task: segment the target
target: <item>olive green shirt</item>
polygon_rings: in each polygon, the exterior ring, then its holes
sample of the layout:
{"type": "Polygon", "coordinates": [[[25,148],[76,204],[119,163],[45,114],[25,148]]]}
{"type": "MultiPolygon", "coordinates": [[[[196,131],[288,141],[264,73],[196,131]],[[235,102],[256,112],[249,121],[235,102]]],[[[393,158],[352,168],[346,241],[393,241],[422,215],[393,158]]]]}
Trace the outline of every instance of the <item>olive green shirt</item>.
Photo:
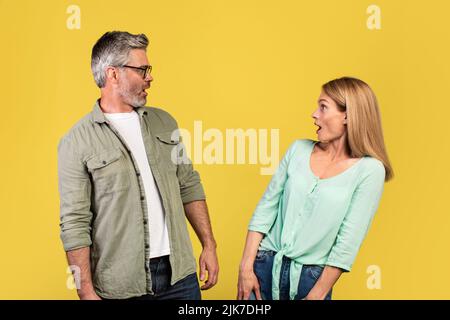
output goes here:
{"type": "MultiPolygon", "coordinates": [[[[124,140],[104,115],[97,100],[92,111],[78,122],[60,141],[58,147],[58,171],[60,202],[60,235],[65,251],[86,247],[90,247],[90,259],[93,285],[97,294],[104,298],[121,299],[153,293],[149,265],[149,229],[148,212],[143,184],[136,161],[124,140]]],[[[149,164],[160,194],[168,228],[170,247],[171,285],[196,271],[196,265],[185,217],[184,204],[197,200],[204,200],[205,196],[199,175],[193,168],[191,162],[186,160],[175,119],[163,110],[152,107],[140,107],[135,109],[139,115],[143,139],[149,164]]]]}

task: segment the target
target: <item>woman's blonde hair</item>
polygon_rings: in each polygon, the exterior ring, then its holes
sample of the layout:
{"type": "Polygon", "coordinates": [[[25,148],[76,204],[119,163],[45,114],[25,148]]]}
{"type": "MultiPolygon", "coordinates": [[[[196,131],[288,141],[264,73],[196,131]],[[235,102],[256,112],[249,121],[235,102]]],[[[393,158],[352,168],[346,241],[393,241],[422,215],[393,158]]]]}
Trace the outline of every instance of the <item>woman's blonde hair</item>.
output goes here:
{"type": "Polygon", "coordinates": [[[364,82],[358,79],[349,77],[344,77],[327,82],[322,86],[323,92],[329,96],[338,106],[339,110],[347,112],[347,127],[348,145],[352,157],[370,156],[379,160],[383,163],[386,172],[385,181],[389,181],[394,176],[392,167],[387,154],[382,130],[381,117],[376,96],[368,85],[364,82]]]}

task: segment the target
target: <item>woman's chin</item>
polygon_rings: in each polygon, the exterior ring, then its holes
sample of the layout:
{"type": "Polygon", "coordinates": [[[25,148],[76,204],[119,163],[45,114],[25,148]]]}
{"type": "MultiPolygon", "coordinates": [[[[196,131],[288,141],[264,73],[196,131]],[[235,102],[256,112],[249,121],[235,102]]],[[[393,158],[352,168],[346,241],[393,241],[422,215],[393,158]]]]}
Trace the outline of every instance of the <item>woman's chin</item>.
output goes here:
{"type": "Polygon", "coordinates": [[[322,143],[326,143],[328,140],[323,134],[319,133],[317,135],[317,141],[321,142],[322,143]]]}
{"type": "Polygon", "coordinates": [[[320,133],[316,133],[317,137],[317,140],[322,141],[323,139],[323,135],[319,132],[320,133]]]}

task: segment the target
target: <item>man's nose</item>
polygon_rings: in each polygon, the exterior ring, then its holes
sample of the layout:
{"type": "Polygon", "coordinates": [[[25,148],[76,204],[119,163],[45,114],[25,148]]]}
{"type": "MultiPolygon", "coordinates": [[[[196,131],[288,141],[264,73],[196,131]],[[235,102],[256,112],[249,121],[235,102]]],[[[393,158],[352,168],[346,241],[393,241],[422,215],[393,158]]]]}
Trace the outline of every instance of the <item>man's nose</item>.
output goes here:
{"type": "Polygon", "coordinates": [[[151,74],[148,74],[146,78],[145,77],[145,81],[150,81],[150,82],[154,80],[154,79],[151,74]]]}

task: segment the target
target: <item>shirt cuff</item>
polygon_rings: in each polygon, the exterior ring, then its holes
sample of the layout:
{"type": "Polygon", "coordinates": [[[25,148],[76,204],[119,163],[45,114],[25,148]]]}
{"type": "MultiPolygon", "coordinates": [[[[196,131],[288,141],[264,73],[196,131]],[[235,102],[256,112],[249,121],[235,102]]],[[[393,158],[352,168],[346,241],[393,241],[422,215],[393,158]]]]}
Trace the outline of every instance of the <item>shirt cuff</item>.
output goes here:
{"type": "Polygon", "coordinates": [[[186,204],[193,201],[205,200],[206,196],[202,185],[200,184],[199,184],[194,187],[192,187],[185,189],[181,191],[181,197],[183,204],[186,204]]]}
{"type": "Polygon", "coordinates": [[[331,261],[327,261],[326,264],[328,266],[330,266],[342,269],[345,272],[350,272],[351,270],[351,266],[342,263],[331,261]]]}

